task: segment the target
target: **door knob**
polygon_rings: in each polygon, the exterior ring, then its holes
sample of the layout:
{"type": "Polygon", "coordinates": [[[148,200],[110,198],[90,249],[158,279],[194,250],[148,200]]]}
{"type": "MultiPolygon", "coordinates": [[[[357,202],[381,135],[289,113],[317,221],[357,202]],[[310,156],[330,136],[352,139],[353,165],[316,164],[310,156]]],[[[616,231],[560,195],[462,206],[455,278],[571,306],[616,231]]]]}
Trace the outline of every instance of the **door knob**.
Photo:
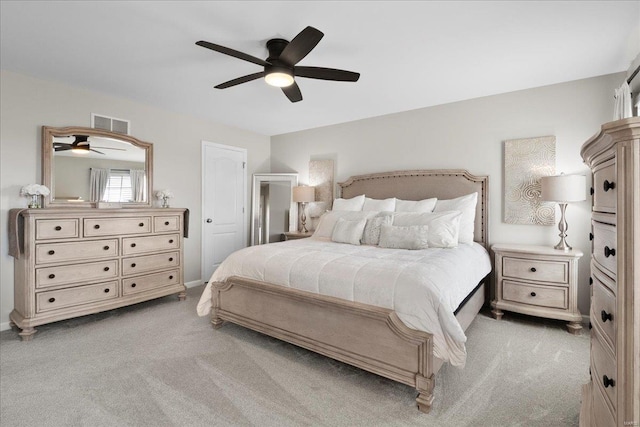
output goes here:
{"type": "Polygon", "coordinates": [[[211,223],[214,221],[210,218],[207,218],[206,221],[207,223],[211,223]]]}

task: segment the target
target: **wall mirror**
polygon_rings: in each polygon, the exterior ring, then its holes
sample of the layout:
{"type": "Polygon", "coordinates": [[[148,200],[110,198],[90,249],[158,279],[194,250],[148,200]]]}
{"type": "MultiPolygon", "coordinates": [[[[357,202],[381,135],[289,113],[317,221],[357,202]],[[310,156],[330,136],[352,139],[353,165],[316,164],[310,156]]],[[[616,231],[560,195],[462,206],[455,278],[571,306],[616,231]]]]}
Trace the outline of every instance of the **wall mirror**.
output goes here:
{"type": "Polygon", "coordinates": [[[298,184],[298,175],[294,173],[266,173],[266,174],[253,174],[252,201],[251,245],[256,245],[281,241],[282,232],[295,231],[297,227],[298,209],[292,198],[292,189],[298,184]]]}
{"type": "Polygon", "coordinates": [[[95,207],[98,201],[120,203],[124,206],[150,206],[152,202],[153,145],[130,136],[94,128],[74,127],[59,128],[42,126],[42,182],[51,190],[51,194],[43,199],[45,207],[95,207]]]}

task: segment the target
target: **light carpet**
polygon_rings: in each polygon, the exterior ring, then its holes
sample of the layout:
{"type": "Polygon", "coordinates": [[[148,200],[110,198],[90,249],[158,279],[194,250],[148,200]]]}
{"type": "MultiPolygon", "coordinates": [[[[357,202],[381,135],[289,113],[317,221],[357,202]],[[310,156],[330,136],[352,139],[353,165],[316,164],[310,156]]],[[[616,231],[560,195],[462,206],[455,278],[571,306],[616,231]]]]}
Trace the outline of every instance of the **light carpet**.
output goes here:
{"type": "Polygon", "coordinates": [[[504,319],[497,322],[482,312],[467,330],[468,365],[462,370],[445,364],[437,375],[434,406],[430,415],[416,410],[414,389],[232,324],[213,331],[208,319],[195,315],[196,302],[202,290],[201,286],[188,289],[187,301],[180,302],[173,296],[99,314],[41,326],[31,342],[21,342],[15,330],[1,332],[0,337],[0,422],[2,426],[335,426],[577,426],[580,401],[580,386],[588,380],[589,348],[588,333],[574,336],[567,333],[563,323],[505,313],[504,319]]]}

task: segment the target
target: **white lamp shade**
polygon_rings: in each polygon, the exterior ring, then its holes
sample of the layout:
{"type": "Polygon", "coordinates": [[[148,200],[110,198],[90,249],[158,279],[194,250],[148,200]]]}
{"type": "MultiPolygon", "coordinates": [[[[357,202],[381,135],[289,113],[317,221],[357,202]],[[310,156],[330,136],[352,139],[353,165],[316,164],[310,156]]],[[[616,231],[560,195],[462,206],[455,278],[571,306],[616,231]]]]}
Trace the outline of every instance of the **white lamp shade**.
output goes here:
{"type": "Polygon", "coordinates": [[[586,178],[582,175],[559,175],[555,176],[547,176],[541,178],[541,200],[558,202],[562,203],[582,201],[586,200],[586,178]]]}
{"type": "Polygon", "coordinates": [[[315,202],[315,188],[310,186],[297,186],[293,188],[293,202],[315,202]]]}

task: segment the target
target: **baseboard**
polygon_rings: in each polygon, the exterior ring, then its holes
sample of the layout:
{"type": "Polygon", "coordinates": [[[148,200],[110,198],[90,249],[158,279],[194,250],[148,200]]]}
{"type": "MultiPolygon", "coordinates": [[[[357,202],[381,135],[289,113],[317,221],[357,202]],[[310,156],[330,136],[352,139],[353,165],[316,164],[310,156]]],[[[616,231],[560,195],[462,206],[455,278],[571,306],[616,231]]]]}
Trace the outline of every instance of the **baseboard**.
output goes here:
{"type": "Polygon", "coordinates": [[[3,331],[11,329],[10,322],[4,322],[0,323],[0,331],[3,331]]]}
{"type": "Polygon", "coordinates": [[[194,281],[186,282],[185,285],[187,288],[190,288],[202,285],[206,283],[201,280],[196,280],[194,281]]]}

